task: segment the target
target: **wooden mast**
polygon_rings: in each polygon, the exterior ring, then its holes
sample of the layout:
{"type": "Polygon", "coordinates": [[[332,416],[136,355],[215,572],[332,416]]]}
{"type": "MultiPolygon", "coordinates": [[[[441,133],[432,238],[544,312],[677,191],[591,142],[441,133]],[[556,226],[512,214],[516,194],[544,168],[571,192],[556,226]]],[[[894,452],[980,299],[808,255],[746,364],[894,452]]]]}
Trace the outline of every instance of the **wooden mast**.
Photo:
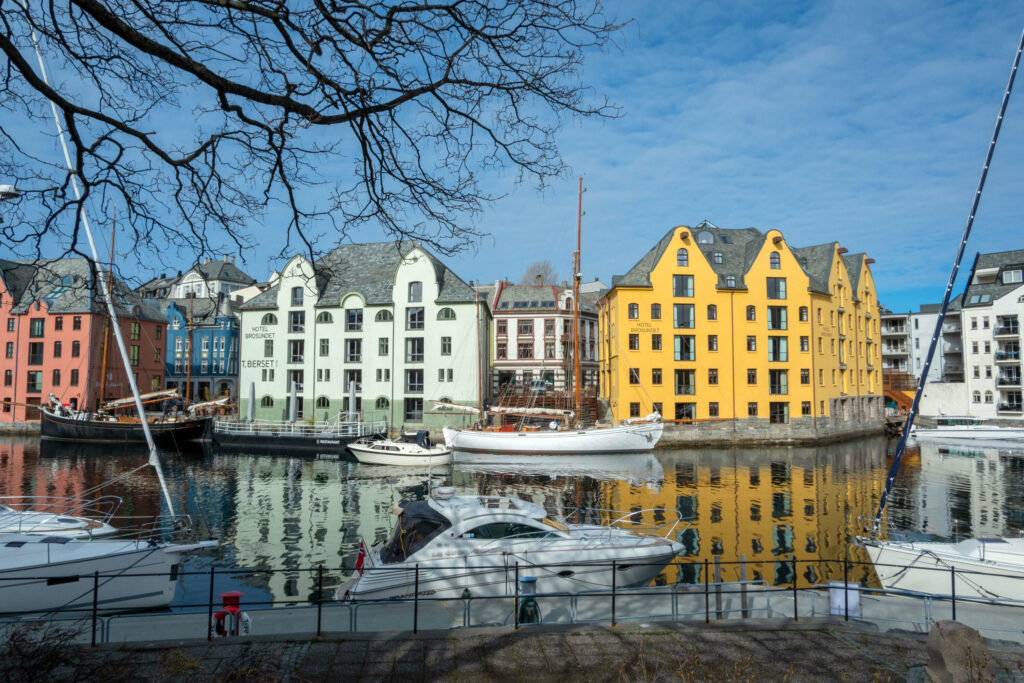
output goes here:
{"type": "MultiPolygon", "coordinates": [[[[102,360],[100,390],[100,404],[106,401],[105,393],[106,385],[108,354],[110,320],[109,315],[105,318],[104,327],[104,335],[102,349],[102,360]]],[[[107,288],[108,300],[112,300],[112,275],[114,252],[114,244],[116,233],[116,204],[114,204],[113,226],[112,230],[110,248],[110,260],[107,283],[107,288]]]]}
{"type": "Polygon", "coordinates": [[[574,329],[573,333],[574,347],[573,353],[574,363],[575,412],[578,424],[582,421],[580,391],[580,365],[579,361],[580,345],[580,319],[579,315],[580,307],[579,303],[581,271],[581,232],[583,179],[580,175],[578,189],[577,248],[574,255],[573,274],[573,281],[574,329]]]}
{"type": "Polygon", "coordinates": [[[189,309],[187,325],[187,338],[186,359],[187,369],[185,395],[185,406],[187,407],[190,403],[191,373],[192,353],[193,337],[192,333],[193,327],[193,307],[194,293],[190,286],[189,309]]]}

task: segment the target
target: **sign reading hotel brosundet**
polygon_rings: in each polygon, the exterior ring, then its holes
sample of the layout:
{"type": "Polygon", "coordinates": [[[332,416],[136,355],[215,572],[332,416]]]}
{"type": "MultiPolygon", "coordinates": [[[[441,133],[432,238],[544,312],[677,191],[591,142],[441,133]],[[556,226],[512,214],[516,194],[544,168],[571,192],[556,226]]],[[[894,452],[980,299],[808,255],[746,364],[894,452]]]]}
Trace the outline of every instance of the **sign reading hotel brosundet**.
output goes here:
{"type": "Polygon", "coordinates": [[[655,327],[651,322],[637,322],[629,329],[629,333],[660,333],[660,327],[655,327]]]}
{"type": "Polygon", "coordinates": [[[258,326],[254,326],[244,334],[244,339],[273,339],[275,336],[275,332],[267,326],[262,325],[258,326]]]}

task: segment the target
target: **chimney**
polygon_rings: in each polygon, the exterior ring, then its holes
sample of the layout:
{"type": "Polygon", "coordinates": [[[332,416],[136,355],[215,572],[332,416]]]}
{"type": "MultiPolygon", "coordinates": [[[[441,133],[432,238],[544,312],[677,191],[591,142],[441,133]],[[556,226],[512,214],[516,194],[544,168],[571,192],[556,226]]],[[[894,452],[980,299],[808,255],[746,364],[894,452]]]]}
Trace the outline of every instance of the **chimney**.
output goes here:
{"type": "Polygon", "coordinates": [[[535,277],[535,283],[538,287],[539,286],[543,284],[543,275],[539,272],[535,277]]]}
{"type": "Polygon", "coordinates": [[[165,279],[166,278],[166,274],[165,273],[161,273],[160,276],[161,279],[165,279]]]}
{"type": "Polygon", "coordinates": [[[229,255],[225,254],[223,258],[225,263],[229,263],[230,262],[229,258],[230,259],[229,255]]]}
{"type": "Polygon", "coordinates": [[[177,276],[180,277],[182,276],[182,271],[179,269],[177,272],[177,276]]]}

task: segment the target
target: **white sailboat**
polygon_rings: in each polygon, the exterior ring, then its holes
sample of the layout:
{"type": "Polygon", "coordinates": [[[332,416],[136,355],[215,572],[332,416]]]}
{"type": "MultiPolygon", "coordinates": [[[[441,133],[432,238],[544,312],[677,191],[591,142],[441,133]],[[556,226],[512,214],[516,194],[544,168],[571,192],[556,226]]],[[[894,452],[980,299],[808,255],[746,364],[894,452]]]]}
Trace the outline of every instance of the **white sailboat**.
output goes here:
{"type": "MultiPolygon", "coordinates": [[[[0,533],[0,611],[7,613],[40,613],[79,608],[85,601],[105,611],[113,611],[164,606],[172,601],[178,581],[181,555],[217,544],[213,541],[183,544],[168,542],[167,537],[187,531],[188,517],[175,515],[173,502],[168,491],[148,421],[140,420],[150,452],[149,463],[156,472],[168,509],[168,520],[137,531],[133,539],[84,541],[65,536],[0,533]]],[[[73,189],[81,207],[79,214],[95,265],[99,260],[89,221],[81,202],[83,196],[71,159],[66,135],[55,105],[50,103],[73,189]]],[[[104,271],[96,267],[97,290],[102,293],[124,367],[130,367],[130,361],[104,271]]],[[[126,373],[138,415],[146,415],[133,373],[126,373]]],[[[32,36],[43,79],[48,82],[43,58],[33,29],[32,36]]]]}
{"type": "Polygon", "coordinates": [[[1024,447],[1024,428],[1002,426],[985,422],[982,418],[971,416],[941,416],[936,419],[936,426],[929,428],[916,425],[911,429],[910,436],[920,441],[944,441],[967,442],[978,445],[993,445],[997,447],[1024,447]]]}
{"type": "Polygon", "coordinates": [[[0,496],[0,533],[30,534],[74,538],[95,538],[113,534],[118,530],[109,523],[122,501],[117,496],[105,496],[91,500],[42,496],[0,496]]]}

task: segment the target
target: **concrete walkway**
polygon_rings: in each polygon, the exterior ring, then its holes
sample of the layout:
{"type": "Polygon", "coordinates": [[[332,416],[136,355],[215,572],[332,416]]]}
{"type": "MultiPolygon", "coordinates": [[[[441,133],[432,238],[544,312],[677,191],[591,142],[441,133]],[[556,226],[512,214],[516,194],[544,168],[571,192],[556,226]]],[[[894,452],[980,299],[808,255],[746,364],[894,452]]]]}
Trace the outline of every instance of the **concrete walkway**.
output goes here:
{"type": "MultiPolygon", "coordinates": [[[[151,645],[85,647],[60,644],[59,639],[14,639],[0,646],[0,678],[13,682],[47,680],[87,680],[214,681],[227,680],[302,681],[330,680],[561,681],[843,680],[852,681],[903,680],[927,661],[926,635],[897,632],[878,633],[870,625],[844,622],[833,617],[795,622],[781,618],[705,625],[685,623],[530,627],[515,631],[507,628],[425,632],[418,635],[402,632],[283,639],[264,636],[237,640],[161,642],[151,645]]],[[[1024,646],[989,640],[991,666],[998,680],[1024,680],[1024,646]]]]}

